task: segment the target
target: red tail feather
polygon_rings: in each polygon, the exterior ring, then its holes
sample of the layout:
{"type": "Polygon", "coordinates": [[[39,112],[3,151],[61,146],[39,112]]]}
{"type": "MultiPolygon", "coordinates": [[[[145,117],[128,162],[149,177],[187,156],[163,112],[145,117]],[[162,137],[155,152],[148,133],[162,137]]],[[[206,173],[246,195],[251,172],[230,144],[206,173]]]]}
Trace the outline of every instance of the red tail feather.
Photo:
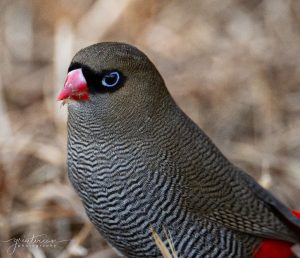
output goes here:
{"type": "Polygon", "coordinates": [[[300,211],[292,211],[292,213],[295,217],[300,218],[300,211]]]}
{"type": "MultiPolygon", "coordinates": [[[[291,247],[293,244],[286,242],[278,240],[264,239],[261,243],[259,247],[255,252],[253,258],[289,258],[293,256],[293,252],[291,251],[291,247]]],[[[297,217],[298,218],[300,218],[300,212],[296,211],[292,211],[293,215],[297,217]]]]}

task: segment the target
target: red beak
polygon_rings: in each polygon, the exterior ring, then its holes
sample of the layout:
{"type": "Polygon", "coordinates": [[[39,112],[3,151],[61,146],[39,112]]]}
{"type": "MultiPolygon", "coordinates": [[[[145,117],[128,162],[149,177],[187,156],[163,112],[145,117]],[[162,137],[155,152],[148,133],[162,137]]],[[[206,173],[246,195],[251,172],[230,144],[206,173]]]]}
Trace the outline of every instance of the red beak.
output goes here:
{"type": "Polygon", "coordinates": [[[83,100],[88,100],[89,98],[88,88],[86,80],[82,72],[82,71],[81,67],[80,69],[73,70],[68,73],[63,89],[62,89],[57,98],[57,100],[63,100],[67,99],[80,100],[85,101],[83,100]]]}

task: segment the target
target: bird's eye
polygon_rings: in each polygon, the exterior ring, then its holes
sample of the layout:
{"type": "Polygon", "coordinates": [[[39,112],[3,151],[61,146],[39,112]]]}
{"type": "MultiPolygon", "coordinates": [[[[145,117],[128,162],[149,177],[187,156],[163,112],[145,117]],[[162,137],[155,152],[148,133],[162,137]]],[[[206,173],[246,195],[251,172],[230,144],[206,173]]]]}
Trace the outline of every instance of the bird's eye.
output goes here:
{"type": "Polygon", "coordinates": [[[116,86],[120,81],[121,77],[119,72],[115,71],[114,72],[110,72],[110,73],[105,75],[102,80],[102,84],[105,88],[106,87],[110,88],[116,86]]]}

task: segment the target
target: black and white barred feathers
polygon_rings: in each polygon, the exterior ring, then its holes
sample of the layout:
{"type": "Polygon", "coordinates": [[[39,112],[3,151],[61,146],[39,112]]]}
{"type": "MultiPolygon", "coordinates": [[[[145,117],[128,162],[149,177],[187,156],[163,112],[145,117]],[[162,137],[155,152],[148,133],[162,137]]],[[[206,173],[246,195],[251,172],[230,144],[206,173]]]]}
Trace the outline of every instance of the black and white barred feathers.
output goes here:
{"type": "Polygon", "coordinates": [[[162,257],[151,235],[151,226],[165,242],[164,228],[170,232],[178,257],[225,258],[240,258],[251,257],[263,238],[284,240],[293,243],[299,241],[295,229],[300,223],[292,217],[289,210],[268,192],[262,188],[249,176],[229,162],[211,141],[178,107],[167,90],[160,74],[146,56],[135,47],[122,43],[99,43],[80,50],[72,60],[64,89],[58,99],[62,100],[71,99],[68,103],[68,172],[70,180],[80,196],[89,218],[102,235],[125,257],[162,257]]]}

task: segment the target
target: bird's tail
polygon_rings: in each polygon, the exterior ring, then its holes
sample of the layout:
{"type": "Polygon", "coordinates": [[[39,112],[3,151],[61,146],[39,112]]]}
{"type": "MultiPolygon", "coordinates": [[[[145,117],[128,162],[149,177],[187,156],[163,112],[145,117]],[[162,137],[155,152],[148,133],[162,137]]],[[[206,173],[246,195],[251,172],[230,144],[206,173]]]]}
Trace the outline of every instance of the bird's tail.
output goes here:
{"type": "MultiPolygon", "coordinates": [[[[255,250],[253,258],[291,258],[295,257],[296,258],[300,258],[300,243],[294,245],[290,243],[284,241],[271,239],[264,239],[261,243],[259,247],[255,250]]],[[[300,212],[298,211],[292,211],[292,214],[296,217],[300,219],[300,212]]],[[[300,235],[300,228],[298,228],[299,233],[300,235]]]]}

